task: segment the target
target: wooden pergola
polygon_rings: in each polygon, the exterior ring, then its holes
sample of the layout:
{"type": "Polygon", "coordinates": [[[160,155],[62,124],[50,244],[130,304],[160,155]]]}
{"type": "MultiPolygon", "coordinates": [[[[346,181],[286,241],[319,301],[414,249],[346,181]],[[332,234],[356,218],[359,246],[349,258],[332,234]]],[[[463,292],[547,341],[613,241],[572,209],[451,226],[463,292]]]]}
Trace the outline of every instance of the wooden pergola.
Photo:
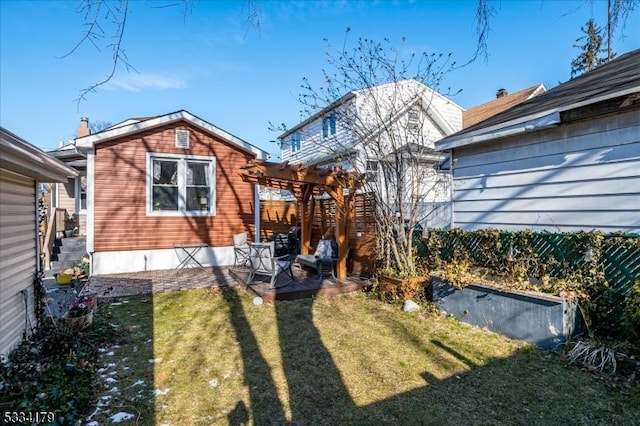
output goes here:
{"type": "Polygon", "coordinates": [[[345,171],[341,167],[327,168],[297,164],[264,162],[259,160],[251,160],[245,166],[241,167],[240,175],[245,182],[276,188],[289,190],[295,197],[301,207],[299,214],[301,230],[301,254],[308,254],[308,248],[311,242],[311,234],[315,205],[315,197],[325,193],[333,199],[336,205],[336,217],[335,238],[339,249],[337,267],[337,277],[344,280],[347,274],[346,257],[349,245],[349,223],[353,217],[353,198],[356,190],[361,184],[357,174],[345,171]]]}

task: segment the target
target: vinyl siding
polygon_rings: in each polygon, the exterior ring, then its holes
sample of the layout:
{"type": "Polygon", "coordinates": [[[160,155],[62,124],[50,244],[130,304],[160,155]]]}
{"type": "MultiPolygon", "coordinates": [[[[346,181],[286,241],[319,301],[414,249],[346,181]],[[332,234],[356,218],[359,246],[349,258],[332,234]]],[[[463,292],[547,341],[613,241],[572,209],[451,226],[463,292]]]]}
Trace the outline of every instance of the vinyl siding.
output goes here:
{"type": "Polygon", "coordinates": [[[231,246],[232,235],[239,232],[254,232],[253,197],[253,186],[240,180],[239,170],[252,156],[185,123],[178,123],[120,139],[96,145],[94,169],[94,248],[95,252],[149,249],[162,249],[173,248],[174,244],[205,243],[211,246],[231,246]],[[173,216],[147,216],[146,211],[146,160],[147,152],[216,157],[216,215],[205,217],[173,216]],[[175,128],[190,129],[190,149],[175,148],[175,128]]]}
{"type": "Polygon", "coordinates": [[[497,141],[488,145],[454,149],[454,208],[455,226],[467,229],[490,228],[570,231],[600,229],[606,231],[640,232],[640,111],[636,110],[622,114],[577,122],[551,129],[497,141]]]}
{"type": "Polygon", "coordinates": [[[31,326],[36,324],[34,306],[34,294],[32,285],[37,266],[35,180],[0,169],[0,354],[7,355],[12,348],[20,342],[25,331],[25,319],[31,326]],[[28,314],[25,310],[25,301],[22,293],[23,289],[28,292],[28,314]]]}

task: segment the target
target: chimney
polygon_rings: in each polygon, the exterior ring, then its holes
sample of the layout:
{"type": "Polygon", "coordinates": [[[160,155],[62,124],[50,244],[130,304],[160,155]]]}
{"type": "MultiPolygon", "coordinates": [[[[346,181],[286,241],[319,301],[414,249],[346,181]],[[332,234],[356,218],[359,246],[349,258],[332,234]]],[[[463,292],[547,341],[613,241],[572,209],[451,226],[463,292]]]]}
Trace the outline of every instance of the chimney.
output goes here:
{"type": "Polygon", "coordinates": [[[86,117],[82,117],[80,121],[80,124],[77,130],[77,138],[87,136],[91,134],[91,132],[89,128],[89,119],[86,117]]]}
{"type": "Polygon", "coordinates": [[[506,89],[502,88],[500,89],[498,89],[496,94],[496,98],[501,98],[508,95],[508,93],[506,89]]]}

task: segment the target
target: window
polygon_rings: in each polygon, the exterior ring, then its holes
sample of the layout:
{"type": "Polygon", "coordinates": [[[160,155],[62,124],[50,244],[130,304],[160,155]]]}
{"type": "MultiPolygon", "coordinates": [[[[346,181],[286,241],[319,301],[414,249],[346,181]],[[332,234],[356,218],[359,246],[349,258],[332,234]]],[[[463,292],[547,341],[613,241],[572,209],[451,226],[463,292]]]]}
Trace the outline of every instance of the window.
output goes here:
{"type": "Polygon", "coordinates": [[[176,137],[175,144],[176,148],[179,148],[188,149],[190,145],[190,134],[189,130],[181,129],[176,129],[176,134],[175,132],[176,137]]]}
{"type": "Polygon", "coordinates": [[[408,129],[411,130],[417,130],[419,126],[419,117],[418,110],[416,109],[411,109],[408,113],[408,129]]]}
{"type": "Polygon", "coordinates": [[[367,160],[365,166],[365,181],[368,182],[375,182],[377,181],[378,169],[378,161],[372,160],[367,160]]]}
{"type": "Polygon", "coordinates": [[[168,154],[162,155],[149,154],[148,162],[150,169],[148,180],[148,194],[147,213],[153,215],[215,215],[215,159],[210,157],[202,157],[192,156],[182,157],[168,154]]]}
{"type": "Polygon", "coordinates": [[[86,172],[81,172],[80,176],[76,178],[75,194],[76,202],[76,212],[86,212],[87,206],[87,179],[86,172]]]}
{"type": "Polygon", "coordinates": [[[290,145],[291,152],[295,152],[301,149],[301,133],[297,132],[292,135],[290,145]]]}
{"type": "Polygon", "coordinates": [[[331,136],[336,134],[336,116],[335,111],[328,116],[324,117],[322,120],[322,134],[324,138],[331,136]]]}

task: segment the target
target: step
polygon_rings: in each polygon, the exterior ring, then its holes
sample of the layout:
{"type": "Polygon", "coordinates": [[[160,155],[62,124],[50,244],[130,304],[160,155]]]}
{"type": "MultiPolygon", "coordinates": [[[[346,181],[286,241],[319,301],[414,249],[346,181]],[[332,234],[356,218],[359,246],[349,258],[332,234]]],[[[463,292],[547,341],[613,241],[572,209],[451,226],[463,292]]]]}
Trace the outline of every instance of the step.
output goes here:
{"type": "Polygon", "coordinates": [[[62,261],[52,261],[51,264],[51,269],[49,269],[55,273],[58,271],[67,269],[75,267],[78,263],[77,260],[64,260],[62,261]]]}
{"type": "Polygon", "coordinates": [[[86,251],[86,238],[82,237],[76,237],[74,238],[64,238],[56,240],[56,245],[59,246],[61,251],[78,249],[82,251],[86,251]]]}

